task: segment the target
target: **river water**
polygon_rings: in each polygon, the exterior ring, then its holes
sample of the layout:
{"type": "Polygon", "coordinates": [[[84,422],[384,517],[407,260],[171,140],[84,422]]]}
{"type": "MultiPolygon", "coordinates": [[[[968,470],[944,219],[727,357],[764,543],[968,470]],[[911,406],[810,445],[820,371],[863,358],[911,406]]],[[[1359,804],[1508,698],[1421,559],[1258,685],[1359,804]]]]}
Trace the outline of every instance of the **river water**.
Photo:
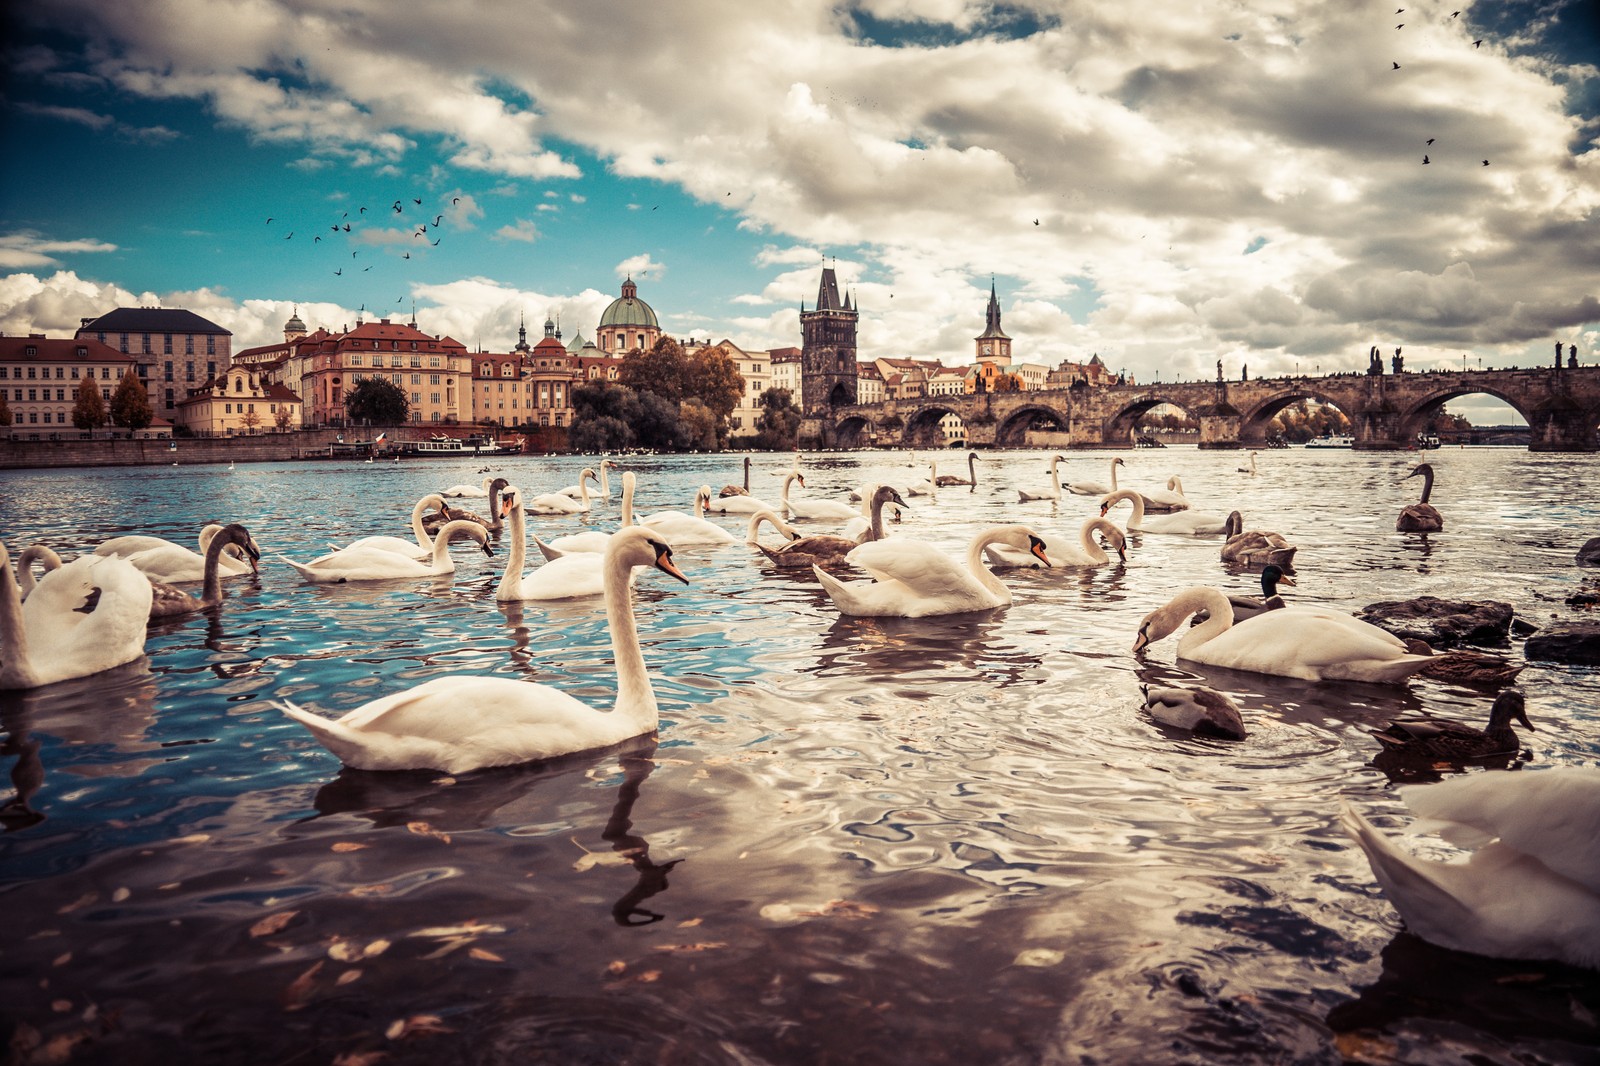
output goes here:
{"type": "MultiPolygon", "coordinates": [[[[147,663],[0,699],[7,764],[36,814],[9,811],[0,840],[0,972],[16,1061],[299,1063],[1580,1063],[1600,1058],[1600,976],[1551,964],[1479,960],[1409,938],[1335,819],[1342,798],[1398,834],[1412,823],[1366,732],[1403,713],[1485,719],[1493,691],[1421,678],[1403,686],[1308,683],[1176,663],[1174,637],[1131,655],[1139,617],[1191,583],[1248,591],[1257,578],[1221,565],[1218,539],[1131,534],[1126,566],[1011,574],[1012,607],[939,620],[842,620],[809,573],[779,572],[744,544],[677,551],[689,587],[641,570],[636,595],[640,632],[662,710],[659,740],[541,765],[460,775],[350,772],[275,708],[284,698],[331,715],[443,673],[496,674],[545,682],[605,706],[613,695],[608,632],[599,601],[498,606],[492,595],[506,557],[458,547],[453,581],[306,586],[279,557],[312,558],[329,540],[405,530],[419,495],[478,478],[479,461],[417,462],[0,471],[0,536],[12,551],[39,540],[67,553],[132,530],[189,542],[202,521],[243,521],[266,551],[259,576],[230,580],[222,609],[150,628],[147,663]],[[1139,683],[1189,680],[1227,691],[1242,706],[1250,736],[1240,743],[1196,738],[1145,718],[1139,683]]],[[[1596,457],[1485,449],[1432,451],[1444,534],[1395,534],[1395,514],[1418,495],[1412,455],[1297,449],[1260,452],[1256,478],[1240,472],[1245,455],[1174,448],[1128,454],[1122,483],[1150,487],[1177,473],[1197,510],[1244,512],[1249,527],[1281,530],[1300,546],[1292,600],[1346,607],[1417,595],[1506,600],[1534,624],[1575,614],[1563,600],[1584,582],[1573,553],[1600,529],[1596,457]]],[[[1048,454],[993,451],[979,464],[978,486],[915,499],[894,533],[961,550],[977,530],[999,521],[1073,532],[1095,509],[1087,496],[1019,505],[1016,488],[1045,489],[1048,454]]],[[[1600,670],[1530,662],[1520,678],[1534,726],[1526,771],[1600,761],[1600,670]]],[[[837,498],[867,481],[905,485],[926,474],[928,453],[872,452],[805,456],[806,494],[837,498]]],[[[740,456],[636,457],[640,511],[689,507],[695,486],[739,480],[740,456]]],[[[516,457],[487,462],[532,493],[574,482],[584,459],[516,457]]],[[[751,489],[775,501],[790,456],[756,455],[751,489]]],[[[1066,480],[1104,480],[1110,453],[1074,453],[1060,466],[1066,480]]],[[[534,520],[546,538],[584,527],[563,518],[534,520]]],[[[615,525],[615,495],[592,524],[615,525]]]]}

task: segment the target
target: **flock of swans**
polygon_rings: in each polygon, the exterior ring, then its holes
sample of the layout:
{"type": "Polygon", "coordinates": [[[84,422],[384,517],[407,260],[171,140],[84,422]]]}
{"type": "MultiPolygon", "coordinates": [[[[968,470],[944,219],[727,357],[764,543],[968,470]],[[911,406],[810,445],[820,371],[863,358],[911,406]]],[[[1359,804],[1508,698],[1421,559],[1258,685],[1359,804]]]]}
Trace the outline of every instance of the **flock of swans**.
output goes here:
{"type": "MultiPolygon", "coordinates": [[[[364,770],[433,769],[456,773],[602,749],[659,728],[656,700],[639,638],[632,595],[636,571],[648,567],[688,584],[673,553],[736,545],[741,539],[707,515],[748,517],[742,542],[779,570],[810,571],[839,613],[850,616],[916,618],[992,610],[1014,602],[1003,574],[1014,569],[1116,566],[1127,559],[1127,529],[1146,534],[1223,537],[1220,558],[1262,567],[1262,598],[1235,600],[1210,585],[1180,588],[1140,621],[1130,649],[1137,655],[1181,629],[1177,659],[1286,678],[1399,684],[1435,660],[1379,627],[1327,607],[1287,605],[1276,586],[1291,585],[1295,548],[1281,533],[1245,529],[1237,510],[1223,516],[1192,507],[1176,477],[1157,490],[1118,487],[1119,458],[1111,460],[1109,486],[1061,482],[1059,455],[1049,460],[1050,490],[1018,493],[1018,503],[1097,494],[1099,508],[1071,535],[1012,521],[980,529],[959,557],[930,541],[887,531],[884,516],[915,508],[906,499],[959,485],[977,491],[980,457],[972,453],[966,480],[940,475],[932,462],[926,479],[905,486],[865,485],[851,494],[860,504],[794,493],[807,485],[796,456],[776,506],[749,494],[749,459],[743,487],[698,488],[688,512],[670,510],[634,517],[637,475],[624,471],[617,527],[543,539],[529,528],[529,516],[586,515],[611,496],[608,458],[560,492],[532,495],[499,476],[425,495],[411,510],[412,540],[380,534],[361,538],[307,562],[283,559],[304,581],[322,585],[433,578],[455,572],[452,542],[469,540],[491,557],[496,534],[509,527],[507,564],[493,595],[501,602],[602,598],[617,672],[614,703],[599,708],[545,685],[499,677],[448,675],[375,699],[334,719],[285,703],[280,709],[347,765],[364,770]],[[446,502],[461,498],[484,499],[487,516],[446,502]],[[802,532],[792,522],[851,525],[837,531],[802,532]],[[543,563],[526,572],[530,531],[543,563]],[[1111,517],[1124,501],[1133,509],[1124,528],[1111,517]],[[764,525],[786,539],[772,546],[758,539],[764,525]]],[[[1342,816],[1397,908],[1424,937],[1486,953],[1600,963],[1600,769],[1480,777],[1405,796],[1422,815],[1471,827],[1462,837],[1482,845],[1472,863],[1443,872],[1402,852],[1352,810],[1342,816]],[[1578,830],[1540,819],[1556,801],[1579,805],[1578,830]],[[1514,883],[1534,918],[1510,916],[1497,887],[1514,883]],[[1590,922],[1586,932],[1539,909],[1557,906],[1590,922]],[[1564,866],[1551,858],[1555,850],[1574,858],[1564,866]]],[[[248,529],[234,524],[203,529],[199,552],[149,536],[118,537],[67,563],[45,546],[29,546],[16,563],[0,543],[0,689],[27,689],[97,673],[141,657],[148,621],[218,607],[223,577],[255,572],[262,553],[248,529]],[[196,580],[204,584],[199,597],[171,585],[196,580]]],[[[1145,709],[1157,721],[1228,737],[1245,736],[1239,710],[1222,694],[1190,685],[1146,690],[1145,709]]],[[[1442,519],[1430,504],[1434,470],[1424,463],[1409,474],[1425,478],[1421,503],[1403,511],[1396,529],[1442,529],[1442,519]]],[[[1440,733],[1396,724],[1382,742],[1442,754],[1440,733]]],[[[1503,743],[1513,716],[1527,726],[1519,695],[1514,710],[1497,708],[1490,743],[1503,743]]],[[[1483,754],[1480,732],[1460,726],[1450,737],[1473,755],[1483,754]]]]}

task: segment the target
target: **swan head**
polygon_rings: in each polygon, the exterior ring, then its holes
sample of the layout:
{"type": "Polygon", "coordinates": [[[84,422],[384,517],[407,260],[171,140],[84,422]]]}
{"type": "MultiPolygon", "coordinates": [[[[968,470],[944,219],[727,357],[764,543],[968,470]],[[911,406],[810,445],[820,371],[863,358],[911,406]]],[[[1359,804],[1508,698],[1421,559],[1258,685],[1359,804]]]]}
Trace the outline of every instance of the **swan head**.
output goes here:
{"type": "Polygon", "coordinates": [[[1115,457],[1113,461],[1113,466],[1125,466],[1127,465],[1122,457],[1115,457]]]}
{"type": "Polygon", "coordinates": [[[435,537],[443,537],[447,543],[463,536],[478,541],[485,556],[492,557],[494,553],[488,532],[485,527],[476,522],[464,520],[455,520],[446,523],[435,537]]]}
{"type": "Polygon", "coordinates": [[[608,459],[603,459],[600,465],[602,469],[606,468],[615,469],[619,468],[619,464],[612,460],[608,459]]]}
{"type": "Polygon", "coordinates": [[[999,526],[990,533],[991,542],[999,543],[1027,553],[1038,559],[1044,567],[1049,568],[1053,566],[1046,553],[1044,541],[1030,529],[1023,525],[999,526]]]}
{"type": "Polygon", "coordinates": [[[650,528],[637,526],[621,530],[613,535],[606,549],[606,558],[620,561],[630,569],[636,566],[652,566],[688,585],[689,580],[672,561],[673,549],[650,528]]]}
{"type": "Polygon", "coordinates": [[[508,485],[501,489],[499,497],[499,513],[502,518],[509,516],[516,508],[522,506],[520,497],[521,489],[508,485]]]}
{"type": "Polygon", "coordinates": [[[1235,536],[1241,533],[1243,525],[1242,515],[1239,511],[1233,510],[1226,518],[1223,532],[1225,536],[1230,537],[1235,536]]]}
{"type": "Polygon", "coordinates": [[[241,549],[253,568],[258,569],[261,552],[253,537],[243,525],[236,523],[232,523],[222,528],[222,532],[218,536],[223,538],[228,544],[236,546],[241,549]]]}
{"type": "Polygon", "coordinates": [[[893,486],[884,485],[879,487],[873,492],[872,499],[874,503],[881,501],[885,504],[892,503],[901,507],[909,506],[893,486]]]}

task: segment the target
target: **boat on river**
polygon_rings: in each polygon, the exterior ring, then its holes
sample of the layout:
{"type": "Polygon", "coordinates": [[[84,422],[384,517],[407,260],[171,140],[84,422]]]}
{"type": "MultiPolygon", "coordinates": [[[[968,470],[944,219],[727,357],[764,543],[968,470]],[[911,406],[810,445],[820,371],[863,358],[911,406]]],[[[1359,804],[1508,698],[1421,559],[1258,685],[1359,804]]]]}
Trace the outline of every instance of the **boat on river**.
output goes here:
{"type": "Polygon", "coordinates": [[[1325,435],[1308,441],[1304,446],[1308,448],[1353,448],[1354,440],[1352,435],[1345,434],[1343,435],[1325,435]]]}

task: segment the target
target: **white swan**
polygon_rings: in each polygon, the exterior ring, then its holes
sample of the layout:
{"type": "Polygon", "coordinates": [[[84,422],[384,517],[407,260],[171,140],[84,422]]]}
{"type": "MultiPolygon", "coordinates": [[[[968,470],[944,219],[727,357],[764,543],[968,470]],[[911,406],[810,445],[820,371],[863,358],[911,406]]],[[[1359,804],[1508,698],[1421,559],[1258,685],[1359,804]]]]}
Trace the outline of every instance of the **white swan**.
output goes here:
{"type": "Polygon", "coordinates": [[[414,543],[400,538],[386,535],[362,537],[341,548],[336,548],[334,553],[344,551],[385,550],[419,560],[431,557],[434,549],[434,538],[424,527],[423,514],[429,507],[442,511],[446,508],[440,493],[425,495],[414,506],[411,518],[411,524],[415,539],[414,543]]]}
{"type": "Polygon", "coordinates": [[[1144,616],[1132,649],[1136,653],[1177,630],[1198,610],[1208,611],[1207,619],[1189,629],[1178,641],[1178,658],[1214,666],[1309,680],[1348,680],[1399,683],[1433,660],[1431,656],[1411,654],[1398,638],[1379,627],[1339,612],[1313,607],[1285,607],[1234,623],[1232,604],[1219,589],[1197,586],[1184,590],[1164,606],[1144,616]]]}
{"type": "MultiPolygon", "coordinates": [[[[600,499],[609,501],[611,494],[607,473],[608,469],[618,468],[618,464],[612,460],[603,458],[598,465],[598,480],[599,490],[596,494],[600,499]]],[[[582,474],[579,483],[560,489],[560,494],[575,498],[585,497],[582,474]]]]}
{"type": "Polygon", "coordinates": [[[1226,517],[1185,510],[1170,514],[1147,516],[1143,495],[1131,489],[1120,489],[1109,494],[1101,499],[1100,510],[1102,517],[1117,503],[1126,500],[1132,504],[1132,514],[1125,526],[1129,531],[1185,535],[1205,535],[1225,532],[1227,521],[1226,517]]]}
{"type": "Polygon", "coordinates": [[[1421,476],[1425,479],[1420,501],[1404,508],[1397,519],[1396,532],[1439,532],[1443,530],[1443,520],[1441,515],[1429,502],[1434,479],[1434,472],[1430,463],[1421,463],[1405,478],[1421,476]]]}
{"type": "Polygon", "coordinates": [[[1168,480],[1165,489],[1157,488],[1142,493],[1147,511],[1178,511],[1187,510],[1191,505],[1183,490],[1181,480],[1177,475],[1171,475],[1168,480]]]}
{"type": "Polygon", "coordinates": [[[452,498],[468,497],[483,498],[489,496],[489,486],[492,480],[492,476],[483,478],[481,486],[458,484],[441,491],[439,495],[452,498]]]}
{"type": "Polygon", "coordinates": [[[1446,948],[1500,958],[1557,960],[1577,966],[1600,970],[1600,769],[1583,765],[1512,773],[1482,773],[1398,790],[1425,826],[1452,842],[1474,850],[1468,862],[1439,862],[1411,856],[1345,803],[1340,822],[1365,852],[1375,878],[1411,933],[1446,948]]]}
{"type": "Polygon", "coordinates": [[[906,496],[937,496],[937,459],[930,461],[930,470],[928,476],[922,480],[911,483],[908,487],[906,496]]]}
{"type": "Polygon", "coordinates": [[[313,583],[341,583],[360,581],[431,577],[454,573],[456,565],[449,553],[449,542],[457,537],[467,537],[479,543],[486,557],[493,555],[488,532],[480,524],[464,521],[446,523],[436,536],[431,560],[427,562],[415,560],[395,552],[373,549],[361,551],[346,550],[303,564],[284,558],[306,580],[313,583]]]}
{"type": "Polygon", "coordinates": [[[1251,450],[1248,456],[1248,467],[1241,467],[1237,468],[1238,472],[1248,473],[1250,477],[1254,477],[1258,476],[1256,461],[1257,451],[1251,450]]]}
{"type": "Polygon", "coordinates": [[[970,543],[964,566],[931,543],[897,537],[861,545],[848,554],[845,560],[873,575],[874,582],[843,583],[816,566],[811,569],[841,613],[856,616],[891,617],[923,617],[989,609],[1012,603],[1012,592],[983,565],[982,554],[988,545],[1000,543],[1028,552],[1049,567],[1042,540],[1024,525],[1001,525],[981,531],[970,543]]]}
{"type": "MultiPolygon", "coordinates": [[[[615,533],[596,530],[587,530],[582,532],[563,536],[546,543],[535,537],[536,542],[547,559],[552,559],[573,553],[603,553],[615,533]]],[[[632,470],[623,473],[619,530],[634,525],[633,507],[636,479],[632,470]]]]}
{"type": "MultiPolygon", "coordinates": [[[[180,545],[164,542],[162,546],[147,548],[122,556],[153,581],[176,583],[205,580],[206,555],[194,552],[180,545]]],[[[232,546],[223,553],[218,568],[224,577],[238,576],[255,572],[260,555],[260,548],[252,542],[255,551],[251,554],[241,556],[238,546],[232,546]]],[[[199,535],[203,552],[208,551],[211,540],[222,531],[223,525],[213,523],[206,526],[199,535]]],[[[102,555],[98,548],[95,555],[102,555]]]]}
{"type": "Polygon", "coordinates": [[[1080,495],[1087,495],[1104,496],[1117,490],[1117,468],[1126,464],[1121,457],[1115,457],[1110,462],[1110,483],[1108,487],[1102,483],[1089,481],[1077,482],[1068,482],[1066,486],[1070,493],[1080,495]]]}
{"type": "MultiPolygon", "coordinates": [[[[1105,536],[1110,547],[1114,549],[1119,563],[1126,562],[1126,539],[1123,531],[1107,518],[1091,518],[1084,521],[1076,540],[1060,534],[1046,533],[1040,536],[1050,563],[1054,567],[1088,567],[1105,565],[1112,560],[1106,549],[1092,534],[1099,532],[1105,536]]],[[[1001,545],[993,545],[985,549],[986,555],[991,564],[1013,567],[1038,567],[1038,559],[1031,554],[1001,545]]]]}
{"type": "Polygon", "coordinates": [[[840,520],[854,518],[858,513],[857,509],[849,504],[839,501],[822,499],[814,500],[795,500],[790,497],[790,484],[797,480],[803,488],[805,484],[803,476],[791,472],[785,479],[782,495],[783,509],[799,519],[808,520],[840,520]]]}
{"type": "Polygon", "coordinates": [[[524,577],[527,527],[519,489],[509,487],[501,496],[502,507],[510,516],[511,538],[507,568],[496,590],[495,599],[500,602],[571,599],[604,594],[604,552],[576,552],[559,555],[524,577]]]}
{"type": "Polygon", "coordinates": [[[1043,494],[1033,494],[1019,489],[1019,502],[1026,502],[1044,500],[1060,500],[1062,493],[1062,484],[1059,471],[1059,464],[1064,461],[1064,456],[1056,455],[1051,458],[1049,469],[1053,488],[1051,493],[1043,494]]]}
{"type": "MultiPolygon", "coordinates": [[[[200,530],[198,537],[199,554],[164,538],[145,535],[125,535],[109,539],[96,547],[93,554],[100,556],[119,557],[135,561],[135,565],[150,574],[154,580],[177,581],[203,579],[204,557],[211,540],[224,527],[218,523],[209,523],[200,530]],[[180,574],[192,574],[192,576],[173,576],[180,574]]],[[[221,564],[223,576],[235,576],[252,572],[255,568],[238,546],[231,546],[224,555],[221,564]]]]}
{"type": "Polygon", "coordinates": [[[224,549],[231,544],[244,551],[255,561],[258,557],[258,550],[248,530],[242,525],[235,523],[224,527],[211,541],[206,554],[202,594],[198,598],[178,587],[162,582],[152,582],[152,597],[149,618],[157,619],[181,616],[220,604],[224,598],[221,584],[220,563],[224,549]]]}
{"type": "Polygon", "coordinates": [[[580,500],[574,500],[563,492],[551,493],[538,496],[524,504],[528,513],[544,515],[560,515],[586,512],[591,509],[587,480],[598,480],[593,469],[585,468],[580,475],[578,486],[580,500]]]}
{"type": "Polygon", "coordinates": [[[674,511],[659,512],[642,519],[639,524],[654,531],[674,547],[729,544],[738,540],[734,534],[702,517],[706,503],[711,499],[710,486],[702,486],[696,493],[693,516],[674,511]]]}
{"type": "Polygon", "coordinates": [[[0,675],[0,690],[26,689],[94,674],[142,657],[152,594],[149,580],[126,559],[86,554],[46,574],[23,603],[7,550],[0,544],[0,675]]]}
{"type": "Polygon", "coordinates": [[[643,527],[619,531],[604,555],[606,609],[617,672],[617,696],[610,713],[590,706],[554,688],[507,677],[445,676],[365,704],[332,721],[287,703],[283,712],[309,729],[318,741],[348,766],[366,770],[434,769],[456,774],[479,768],[509,765],[604,748],[658,729],[659,714],[637,633],[628,580],[634,567],[651,565],[687,583],[687,579],[671,561],[672,549],[643,527]]]}

